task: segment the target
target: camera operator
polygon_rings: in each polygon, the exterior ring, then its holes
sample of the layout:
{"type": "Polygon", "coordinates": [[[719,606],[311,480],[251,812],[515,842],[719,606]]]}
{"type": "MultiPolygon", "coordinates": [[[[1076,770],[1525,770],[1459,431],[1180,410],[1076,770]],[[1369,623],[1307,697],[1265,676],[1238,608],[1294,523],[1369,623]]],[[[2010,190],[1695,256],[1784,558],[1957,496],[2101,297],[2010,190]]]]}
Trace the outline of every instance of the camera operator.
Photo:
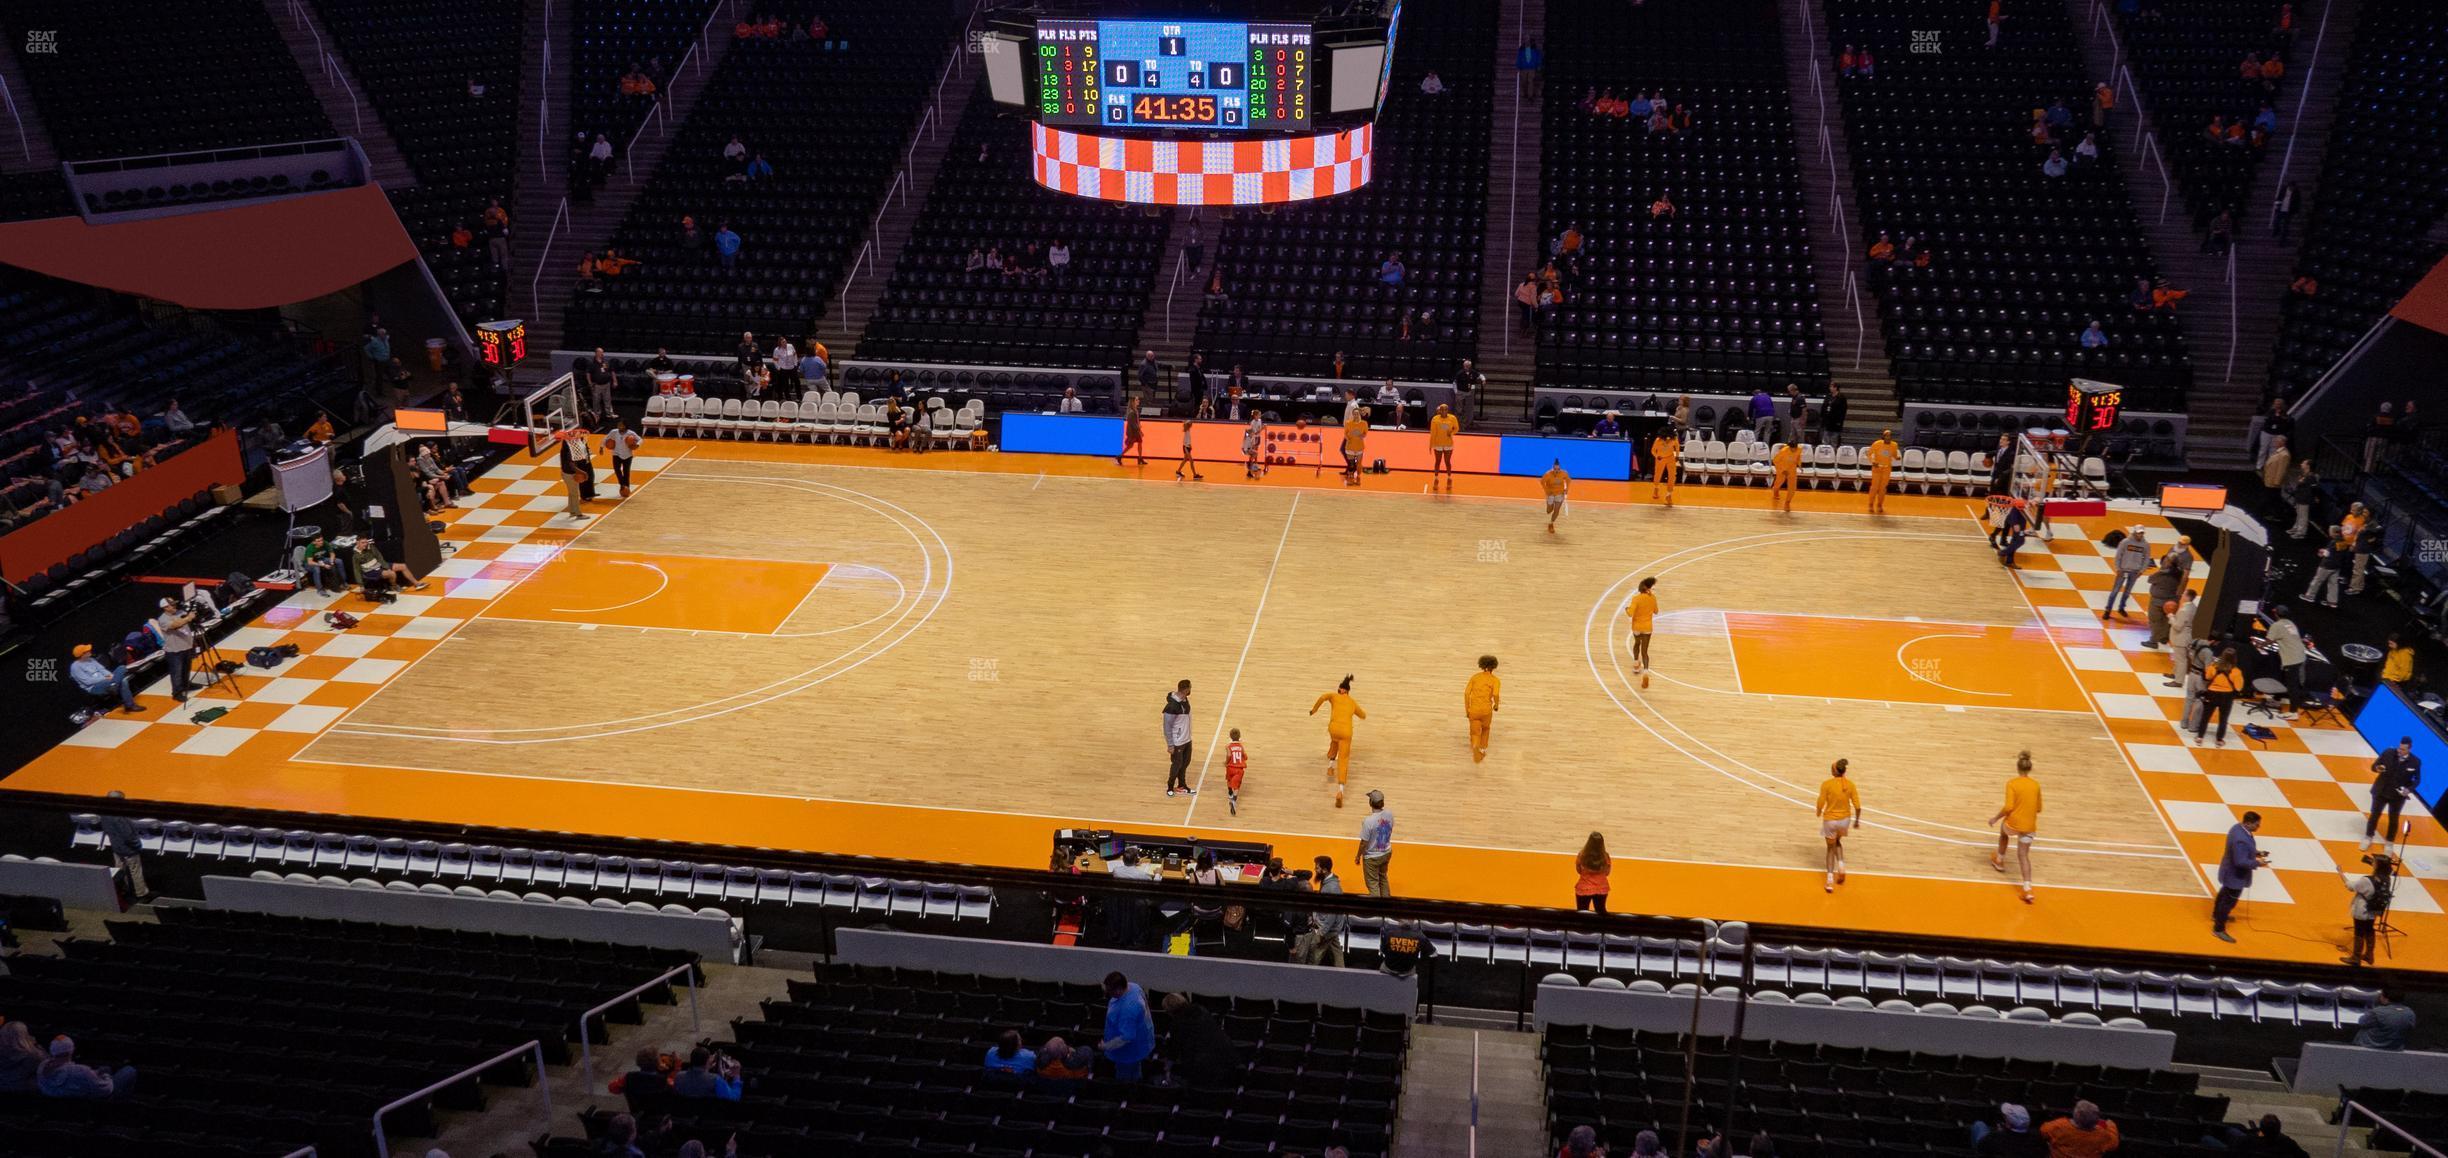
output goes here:
{"type": "Polygon", "coordinates": [[[2391,856],[2384,852],[2363,857],[2363,862],[2373,867],[2371,873],[2348,882],[2352,897],[2350,911],[2354,938],[2349,954],[2340,960],[2344,964],[2366,966],[2374,963],[2375,931],[2377,922],[2387,911],[2392,901],[2395,863],[2391,856]]]}
{"type": "Polygon", "coordinates": [[[160,613],[149,622],[161,641],[174,700],[183,704],[189,698],[191,670],[197,648],[193,625],[197,617],[195,609],[176,600],[164,598],[159,603],[160,613]]]}
{"type": "Polygon", "coordinates": [[[2393,842],[2405,803],[2420,783],[2421,761],[2412,751],[2411,737],[2401,737],[2398,745],[2376,757],[2371,767],[2377,777],[2371,787],[2371,804],[2365,833],[2358,848],[2368,849],[2375,840],[2384,847],[2393,842]],[[2380,819],[2385,810],[2388,818],[2388,828],[2380,829],[2380,819]]]}
{"type": "Polygon", "coordinates": [[[700,1045],[691,1051],[687,1067],[676,1076],[671,1087],[672,1097],[682,1099],[712,1099],[734,1102],[740,1101],[742,1090],[741,1067],[738,1061],[726,1054],[714,1052],[700,1045]]]}

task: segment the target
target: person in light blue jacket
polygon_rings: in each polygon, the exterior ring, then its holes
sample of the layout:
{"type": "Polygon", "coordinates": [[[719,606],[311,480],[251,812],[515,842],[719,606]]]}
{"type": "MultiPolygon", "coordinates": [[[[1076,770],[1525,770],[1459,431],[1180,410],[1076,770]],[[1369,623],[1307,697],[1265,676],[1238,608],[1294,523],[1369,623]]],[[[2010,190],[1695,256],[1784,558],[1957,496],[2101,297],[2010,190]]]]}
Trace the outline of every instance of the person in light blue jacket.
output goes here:
{"type": "Polygon", "coordinates": [[[1154,1026],[1143,988],[1117,971],[1108,973],[1102,985],[1108,1001],[1103,1037],[1097,1048],[1113,1063],[1116,1080],[1128,1082],[1138,1081],[1142,1066],[1154,1049],[1154,1026]]]}

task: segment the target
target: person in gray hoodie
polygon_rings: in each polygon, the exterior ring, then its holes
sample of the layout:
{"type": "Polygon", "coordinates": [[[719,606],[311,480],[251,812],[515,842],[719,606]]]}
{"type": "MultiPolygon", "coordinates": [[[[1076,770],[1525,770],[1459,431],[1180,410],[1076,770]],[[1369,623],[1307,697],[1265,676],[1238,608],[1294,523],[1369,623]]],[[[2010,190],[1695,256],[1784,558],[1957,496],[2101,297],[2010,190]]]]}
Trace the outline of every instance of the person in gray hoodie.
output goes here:
{"type": "Polygon", "coordinates": [[[1192,683],[1184,678],[1178,684],[1176,690],[1168,695],[1162,713],[1163,734],[1169,753],[1169,768],[1166,795],[1171,798],[1179,794],[1197,794],[1187,781],[1187,773],[1192,752],[1191,729],[1188,700],[1192,683]]]}
{"type": "Polygon", "coordinates": [[[2106,602],[2106,615],[2117,618],[2129,618],[2128,608],[2137,584],[2152,562],[2148,543],[2143,527],[2138,524],[2128,528],[2116,551],[2114,562],[2115,577],[2106,602]]]}

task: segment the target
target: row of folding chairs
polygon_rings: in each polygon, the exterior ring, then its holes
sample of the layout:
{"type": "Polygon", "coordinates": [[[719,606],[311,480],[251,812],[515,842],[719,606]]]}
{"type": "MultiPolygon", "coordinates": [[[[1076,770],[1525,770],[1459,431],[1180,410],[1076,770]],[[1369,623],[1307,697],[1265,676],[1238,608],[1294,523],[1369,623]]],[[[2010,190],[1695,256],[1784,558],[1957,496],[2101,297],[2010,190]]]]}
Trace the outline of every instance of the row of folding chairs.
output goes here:
{"type": "MultiPolygon", "coordinates": [[[[2319,1027],[2352,1026],[2378,998],[2373,989],[2180,974],[1761,943],[1753,953],[1756,985],[1893,995],[1893,1000],[2042,1005],[2108,1014],[2194,1016],[2319,1027]]],[[[1446,959],[1592,971],[1675,982],[1716,984],[1740,979],[1744,925],[1737,922],[1716,927],[1713,939],[1582,933],[1460,923],[1424,923],[1421,933],[1446,959]]],[[[1354,917],[1347,927],[1349,950],[1375,950],[1383,928],[1379,919],[1354,917]]]]}
{"type": "Polygon", "coordinates": [[[508,900],[534,903],[683,916],[693,916],[726,919],[738,925],[738,918],[718,907],[692,907],[676,903],[656,904],[644,901],[621,901],[610,898],[583,898],[534,892],[520,893],[505,889],[484,889],[469,885],[450,886],[429,882],[420,884],[397,880],[383,881],[371,878],[346,878],[334,875],[316,875],[257,870],[249,874],[250,879],[258,880],[480,899],[508,900]]]}
{"type": "MultiPolygon", "coordinates": [[[[882,444],[892,433],[882,404],[853,402],[753,400],[655,396],[648,399],[642,430],[649,435],[783,441],[829,442],[856,445],[882,444]]],[[[967,444],[984,422],[984,402],[972,399],[957,411],[932,397],[923,417],[928,438],[936,444],[955,447],[967,444]]]]}
{"type": "MultiPolygon", "coordinates": [[[[2139,1029],[2148,1028],[2147,1023],[2133,1016],[2102,1017],[2095,1012],[2077,1011],[2056,1015],[2035,1006],[2018,1006],[2006,1009],[1976,1004],[1961,1005],[1940,1001],[1916,1002],[1902,997],[1877,1000],[1861,995],[1838,996],[1816,991],[1796,993],[1756,988],[1750,992],[1750,1000],[1766,1004],[1813,1005],[1908,1014],[2038,1022],[2139,1029]]],[[[1697,994],[1699,986],[1693,982],[1669,986],[1647,978],[1626,982],[1609,976],[1592,979],[1587,988],[1689,997],[1697,994]]],[[[1569,974],[1558,973],[1541,978],[1541,986],[1580,987],[1580,981],[1569,974]]],[[[1740,992],[1735,986],[1718,986],[1710,995],[1731,998],[1740,992]]]]}
{"type": "MultiPolygon", "coordinates": [[[[1694,482],[1766,485],[1773,480],[1772,454],[1782,446],[1738,437],[1731,442],[1694,437],[1685,440],[1681,461],[1685,476],[1694,482]]],[[[1972,494],[1985,490],[1989,483],[1991,460],[1987,454],[1929,451],[1917,447],[1904,450],[1891,474],[1891,486],[1915,489],[1921,493],[1972,494]]],[[[1867,487],[1872,468],[1862,447],[1849,445],[1803,447],[1798,481],[1812,488],[1858,489],[1867,487]]]]}
{"type": "MultiPolygon", "coordinates": [[[[757,904],[814,905],[860,911],[983,920],[991,916],[994,895],[990,887],[777,869],[765,869],[486,845],[450,844],[337,833],[160,821],[148,818],[135,821],[141,845],[150,853],[273,864],[292,869],[387,873],[537,889],[568,889],[757,904]]],[[[73,846],[98,848],[104,843],[99,814],[76,814],[73,846]]]]}

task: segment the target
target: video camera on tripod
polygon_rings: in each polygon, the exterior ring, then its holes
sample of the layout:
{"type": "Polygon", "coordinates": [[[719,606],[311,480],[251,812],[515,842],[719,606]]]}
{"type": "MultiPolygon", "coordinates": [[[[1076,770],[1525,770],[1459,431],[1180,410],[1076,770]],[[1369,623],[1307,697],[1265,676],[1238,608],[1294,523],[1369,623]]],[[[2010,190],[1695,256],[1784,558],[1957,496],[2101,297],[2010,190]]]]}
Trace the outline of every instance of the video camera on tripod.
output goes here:
{"type": "Polygon", "coordinates": [[[2361,862],[2371,867],[2369,878],[2373,889],[2365,899],[2365,905],[2375,918],[2385,915],[2393,903],[2393,880],[2397,870],[2397,860],[2388,853],[2380,852],[2361,856],[2361,862]]]}

